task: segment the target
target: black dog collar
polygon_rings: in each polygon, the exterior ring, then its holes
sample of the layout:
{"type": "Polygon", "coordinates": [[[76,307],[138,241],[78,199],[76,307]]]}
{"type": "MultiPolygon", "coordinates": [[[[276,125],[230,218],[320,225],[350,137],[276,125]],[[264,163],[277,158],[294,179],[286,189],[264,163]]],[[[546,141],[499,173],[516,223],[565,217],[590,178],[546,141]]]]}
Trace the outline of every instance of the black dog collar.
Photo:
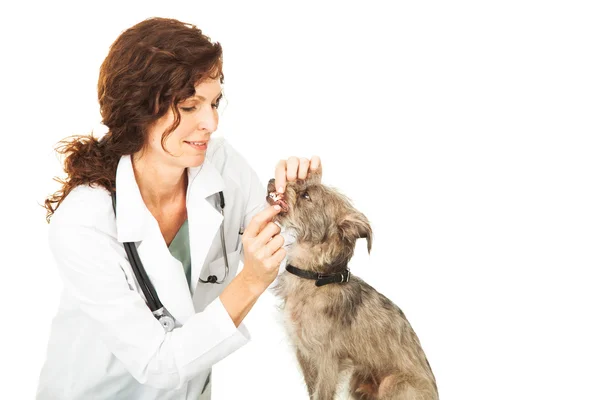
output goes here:
{"type": "Polygon", "coordinates": [[[286,265],[286,270],[294,275],[302,278],[316,280],[316,286],[320,287],[321,286],[332,283],[344,283],[349,281],[350,276],[350,272],[347,268],[341,272],[330,274],[322,274],[310,271],[300,269],[290,264],[286,265]]]}

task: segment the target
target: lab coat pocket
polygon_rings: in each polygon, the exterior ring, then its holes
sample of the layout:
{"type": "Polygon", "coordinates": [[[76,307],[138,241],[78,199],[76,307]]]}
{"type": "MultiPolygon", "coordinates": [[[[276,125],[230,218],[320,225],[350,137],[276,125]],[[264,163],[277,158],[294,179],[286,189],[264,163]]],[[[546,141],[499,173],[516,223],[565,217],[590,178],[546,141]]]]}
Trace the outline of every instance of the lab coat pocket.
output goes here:
{"type": "MultiPolygon", "coordinates": [[[[226,278],[222,285],[227,285],[236,275],[239,266],[241,249],[242,245],[240,240],[240,242],[235,250],[227,253],[227,259],[229,267],[229,271],[226,278]]],[[[221,281],[225,275],[226,268],[225,257],[221,257],[216,259],[209,263],[208,267],[208,271],[210,275],[216,275],[218,280],[221,281]]]]}
{"type": "MultiPolygon", "coordinates": [[[[195,309],[199,312],[205,309],[207,305],[214,301],[235,276],[237,271],[240,258],[241,244],[239,244],[237,249],[228,253],[229,273],[222,284],[212,283],[204,283],[198,280],[196,290],[193,299],[195,309]]],[[[200,279],[207,280],[210,275],[215,275],[219,283],[223,278],[226,270],[224,257],[220,257],[208,263],[201,274],[200,279]]]]}

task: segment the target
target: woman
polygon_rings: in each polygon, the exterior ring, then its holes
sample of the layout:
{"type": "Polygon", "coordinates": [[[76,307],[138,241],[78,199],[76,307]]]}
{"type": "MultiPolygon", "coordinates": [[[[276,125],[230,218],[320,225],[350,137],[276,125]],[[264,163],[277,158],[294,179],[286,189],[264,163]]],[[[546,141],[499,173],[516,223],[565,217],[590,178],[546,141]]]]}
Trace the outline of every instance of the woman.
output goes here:
{"type": "MultiPolygon", "coordinates": [[[[210,138],[217,128],[222,79],[222,49],[194,26],[170,19],[153,18],[142,22],[123,32],[113,44],[100,70],[98,93],[103,122],[110,130],[100,141],[86,136],[64,142],[66,179],[61,190],[45,200],[50,223],[49,242],[64,284],[60,307],[52,325],[46,362],[41,372],[37,399],[210,399],[210,367],[245,344],[250,336],[242,321],[262,293],[274,281],[285,255],[279,227],[270,220],[279,212],[278,206],[266,207],[266,191],[249,164],[225,141],[210,138]],[[123,243],[133,242],[152,285],[174,326],[170,327],[152,313],[123,243]],[[243,258],[244,268],[238,273],[238,262],[243,258]]],[[[294,158],[278,162],[275,173],[278,188],[285,189],[286,180],[304,179],[311,170],[321,169],[318,156],[310,160],[294,158]]]]}

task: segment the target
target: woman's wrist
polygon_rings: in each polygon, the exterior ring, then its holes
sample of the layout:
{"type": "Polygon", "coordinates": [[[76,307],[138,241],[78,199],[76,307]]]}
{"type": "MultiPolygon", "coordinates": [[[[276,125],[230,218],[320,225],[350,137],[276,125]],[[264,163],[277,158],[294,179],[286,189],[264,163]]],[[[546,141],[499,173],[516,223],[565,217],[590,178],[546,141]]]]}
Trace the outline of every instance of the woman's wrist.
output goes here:
{"type": "Polygon", "coordinates": [[[248,274],[244,274],[242,270],[227,286],[219,296],[220,299],[236,327],[240,324],[259,298],[262,293],[266,290],[265,286],[256,280],[251,278],[248,274]]]}
{"type": "Polygon", "coordinates": [[[244,284],[247,288],[249,292],[256,296],[257,298],[265,291],[268,286],[248,273],[246,269],[242,269],[238,275],[244,284]]]}

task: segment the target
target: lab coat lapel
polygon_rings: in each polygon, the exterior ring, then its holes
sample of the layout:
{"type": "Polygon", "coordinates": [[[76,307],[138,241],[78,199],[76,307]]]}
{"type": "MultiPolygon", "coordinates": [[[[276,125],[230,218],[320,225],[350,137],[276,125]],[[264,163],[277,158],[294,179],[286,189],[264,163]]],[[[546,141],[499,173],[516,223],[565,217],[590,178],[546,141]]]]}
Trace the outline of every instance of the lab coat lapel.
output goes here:
{"type": "Polygon", "coordinates": [[[224,217],[216,207],[219,197],[214,195],[225,189],[225,184],[219,171],[206,159],[201,167],[189,169],[187,206],[192,268],[191,275],[191,290],[193,296],[209,250],[218,232],[224,217]]]}
{"type": "Polygon", "coordinates": [[[116,177],[116,191],[117,195],[116,212],[116,217],[117,235],[119,242],[123,243],[128,242],[137,242],[143,240],[148,233],[152,220],[154,219],[144,203],[136,181],[130,156],[126,155],[121,157],[117,168],[116,177]]]}
{"type": "MultiPolygon", "coordinates": [[[[123,156],[118,164],[116,181],[117,197],[117,237],[120,242],[140,242],[137,249],[145,270],[154,286],[160,300],[177,321],[182,324],[195,313],[190,290],[181,263],[172,256],[165,242],[157,222],[144,203],[136,181],[130,156],[123,156]]],[[[210,204],[202,200],[212,191],[222,190],[223,182],[217,171],[205,161],[202,167],[188,169],[189,179],[187,196],[188,212],[188,224],[190,232],[190,243],[192,263],[192,286],[195,288],[202,264],[222,217],[210,204]]]]}

